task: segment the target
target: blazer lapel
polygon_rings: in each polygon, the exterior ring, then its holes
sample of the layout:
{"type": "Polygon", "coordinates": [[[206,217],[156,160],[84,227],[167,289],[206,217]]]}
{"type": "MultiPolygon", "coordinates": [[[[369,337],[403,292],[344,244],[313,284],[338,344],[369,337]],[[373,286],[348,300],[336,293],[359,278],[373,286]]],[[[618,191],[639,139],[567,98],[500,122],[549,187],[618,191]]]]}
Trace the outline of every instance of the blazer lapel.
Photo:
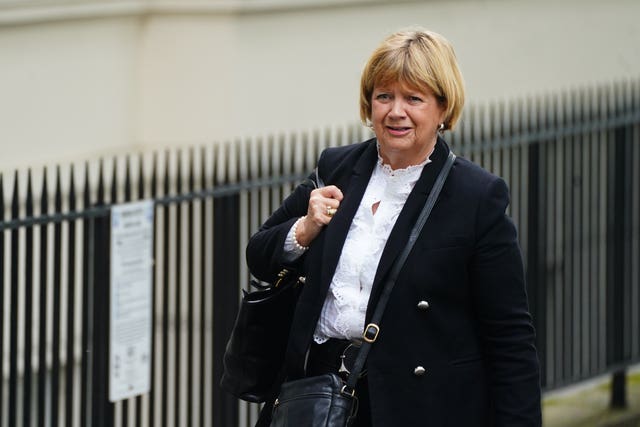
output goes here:
{"type": "Polygon", "coordinates": [[[444,141],[438,138],[434,151],[430,157],[431,161],[425,166],[421,175],[407,199],[390,234],[382,254],[376,273],[366,315],[367,323],[372,314],[383,287],[383,281],[400,252],[404,247],[417,218],[422,209],[439,173],[443,166],[449,153],[449,149],[444,141]]]}

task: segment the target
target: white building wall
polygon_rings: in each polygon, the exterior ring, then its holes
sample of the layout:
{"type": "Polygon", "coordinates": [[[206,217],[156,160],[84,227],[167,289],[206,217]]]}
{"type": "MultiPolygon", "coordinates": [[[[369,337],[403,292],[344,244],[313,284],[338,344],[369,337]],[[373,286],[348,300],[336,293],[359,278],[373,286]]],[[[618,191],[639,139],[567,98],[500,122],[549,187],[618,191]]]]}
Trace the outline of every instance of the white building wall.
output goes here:
{"type": "Polygon", "coordinates": [[[386,34],[407,26],[420,25],[442,33],[454,43],[467,82],[469,102],[485,102],[640,75],[640,2],[634,0],[433,0],[424,1],[214,0],[170,2],[159,0],[126,3],[79,0],[67,3],[57,0],[16,3],[0,0],[0,143],[4,150],[0,160],[0,171],[107,155],[126,150],[204,143],[243,136],[339,124],[358,120],[358,87],[360,71],[369,54],[386,34]]]}
{"type": "Polygon", "coordinates": [[[33,166],[37,167],[54,162],[82,159],[119,148],[133,140],[137,113],[134,107],[136,82],[135,73],[138,52],[136,40],[139,29],[136,18],[119,18],[54,22],[12,26],[0,26],[0,144],[2,151],[0,158],[0,169],[5,170],[15,167],[33,166]]]}
{"type": "Polygon", "coordinates": [[[469,100],[475,102],[552,91],[578,85],[640,75],[640,1],[592,1],[574,0],[552,1],[500,0],[487,1],[467,0],[463,1],[431,1],[281,14],[253,15],[239,18],[237,26],[239,54],[236,87],[240,96],[233,98],[240,102],[235,106],[237,130],[260,132],[300,126],[304,127],[357,119],[359,79],[361,70],[368,56],[385,35],[399,28],[418,24],[442,33],[454,44],[467,84],[469,100]],[[256,79],[256,70],[265,78],[256,79]]]}

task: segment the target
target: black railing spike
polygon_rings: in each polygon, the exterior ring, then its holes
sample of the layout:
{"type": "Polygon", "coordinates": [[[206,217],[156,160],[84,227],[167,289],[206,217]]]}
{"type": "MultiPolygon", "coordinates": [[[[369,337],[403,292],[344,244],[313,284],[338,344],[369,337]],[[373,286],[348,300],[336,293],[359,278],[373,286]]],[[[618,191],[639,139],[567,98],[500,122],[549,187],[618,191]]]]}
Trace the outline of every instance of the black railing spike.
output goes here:
{"type": "Polygon", "coordinates": [[[131,184],[130,161],[130,157],[128,154],[125,158],[125,170],[124,193],[124,201],[129,203],[132,199],[132,194],[131,184]]]}
{"type": "Polygon", "coordinates": [[[632,93],[631,91],[632,87],[631,82],[632,81],[626,80],[620,82],[620,97],[624,101],[620,103],[620,107],[619,109],[620,113],[631,110],[632,106],[631,97],[632,93]]]}
{"type": "Polygon", "coordinates": [[[247,145],[243,143],[243,140],[237,139],[231,148],[234,152],[233,156],[235,160],[235,175],[233,178],[234,181],[240,180],[242,177],[241,172],[242,174],[242,166],[243,156],[241,155],[241,151],[246,149],[247,145]]]}
{"type": "Polygon", "coordinates": [[[201,164],[200,179],[200,187],[201,189],[205,189],[207,188],[206,175],[206,149],[203,145],[201,148],[201,156],[200,160],[201,164]]]}
{"type": "Polygon", "coordinates": [[[104,160],[101,158],[99,161],[98,180],[97,193],[96,206],[103,206],[105,203],[105,194],[104,171],[104,160]]]}
{"type": "Polygon", "coordinates": [[[30,167],[27,171],[26,197],[25,206],[26,217],[33,217],[33,202],[32,179],[32,175],[30,167]]]}
{"type": "Polygon", "coordinates": [[[14,173],[14,181],[12,199],[12,205],[11,209],[12,215],[12,219],[18,219],[19,217],[20,200],[19,195],[19,177],[17,169],[14,173]]]}
{"type": "Polygon", "coordinates": [[[170,191],[170,154],[169,150],[166,150],[165,155],[165,161],[164,180],[163,184],[164,196],[169,195],[170,191]]]}
{"type": "Polygon", "coordinates": [[[75,211],[76,207],[75,181],[74,176],[74,167],[72,164],[70,168],[69,184],[68,203],[70,212],[71,211],[75,211]]]}
{"type": "Polygon", "coordinates": [[[118,202],[118,190],[117,167],[117,160],[118,160],[115,156],[113,159],[112,169],[111,190],[110,200],[110,204],[117,204],[118,202]]]}
{"type": "Polygon", "coordinates": [[[150,183],[151,197],[155,199],[157,195],[157,172],[158,154],[156,150],[153,154],[152,159],[152,163],[151,178],[150,183]]]}
{"type": "Polygon", "coordinates": [[[176,191],[179,195],[182,191],[182,151],[183,150],[180,149],[176,150],[177,156],[176,163],[177,161],[176,176],[175,180],[176,184],[176,191]]]}
{"type": "Polygon", "coordinates": [[[48,179],[47,175],[48,175],[47,167],[43,167],[43,171],[42,188],[41,192],[40,203],[41,214],[46,214],[48,211],[48,179]]]}
{"type": "Polygon", "coordinates": [[[253,154],[249,158],[249,164],[247,172],[248,178],[251,179],[256,176],[260,176],[260,152],[262,144],[263,139],[259,137],[255,137],[253,140],[253,154]]]}
{"type": "Polygon", "coordinates": [[[624,100],[621,106],[622,107],[622,111],[626,111],[631,110],[632,106],[632,88],[633,88],[631,80],[625,80],[621,82],[621,94],[624,100]]]}
{"type": "Polygon", "coordinates": [[[194,164],[194,147],[190,147],[189,152],[189,169],[188,184],[188,188],[190,192],[194,192],[195,190],[194,164]]]}
{"type": "Polygon", "coordinates": [[[3,175],[4,174],[0,173],[0,220],[4,220],[4,188],[3,175]]]}
{"type": "Polygon", "coordinates": [[[144,163],[144,157],[142,153],[140,153],[138,159],[139,159],[138,166],[138,199],[144,199],[145,197],[145,187],[144,182],[145,184],[144,163]]]}
{"type": "Polygon", "coordinates": [[[83,192],[83,199],[84,209],[90,208],[91,204],[91,188],[90,184],[89,163],[85,161],[84,187],[83,192]]]}
{"type": "Polygon", "coordinates": [[[56,181],[54,202],[55,208],[55,212],[60,213],[62,210],[62,194],[61,177],[61,173],[60,166],[56,166],[56,181]]]}
{"type": "Polygon", "coordinates": [[[212,175],[211,184],[213,188],[217,186],[219,184],[218,180],[217,171],[218,167],[217,162],[217,158],[220,154],[221,147],[222,143],[217,143],[215,144],[214,144],[211,151],[212,161],[212,175]]]}

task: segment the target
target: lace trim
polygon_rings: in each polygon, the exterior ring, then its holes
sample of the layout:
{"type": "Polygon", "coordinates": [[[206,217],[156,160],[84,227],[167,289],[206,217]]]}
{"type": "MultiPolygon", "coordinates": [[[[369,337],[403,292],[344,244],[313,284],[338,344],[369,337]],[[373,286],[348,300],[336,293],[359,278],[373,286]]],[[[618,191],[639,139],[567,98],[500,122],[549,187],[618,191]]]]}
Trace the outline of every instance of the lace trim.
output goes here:
{"type": "Polygon", "coordinates": [[[378,141],[376,145],[378,156],[378,160],[377,164],[386,175],[399,177],[413,173],[417,170],[421,170],[427,164],[431,162],[430,157],[433,152],[435,148],[426,156],[425,160],[420,163],[415,165],[411,165],[405,168],[396,169],[392,169],[390,165],[384,163],[382,158],[380,154],[380,149],[378,141]]]}
{"type": "Polygon", "coordinates": [[[422,163],[415,165],[408,166],[407,168],[396,169],[392,169],[390,165],[383,163],[382,157],[378,156],[378,165],[381,169],[386,175],[391,176],[399,177],[408,175],[418,169],[421,170],[426,164],[430,162],[430,159],[426,159],[422,163]]]}

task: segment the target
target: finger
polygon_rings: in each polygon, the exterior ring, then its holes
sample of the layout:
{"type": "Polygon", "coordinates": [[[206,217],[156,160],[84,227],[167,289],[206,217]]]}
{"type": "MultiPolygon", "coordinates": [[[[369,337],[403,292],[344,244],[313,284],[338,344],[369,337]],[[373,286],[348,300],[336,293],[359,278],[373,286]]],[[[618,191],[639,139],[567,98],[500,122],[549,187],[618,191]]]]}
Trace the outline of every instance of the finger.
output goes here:
{"type": "Polygon", "coordinates": [[[337,187],[333,185],[330,185],[313,191],[318,191],[323,197],[340,201],[343,199],[343,194],[341,190],[337,187]]]}
{"type": "Polygon", "coordinates": [[[321,211],[326,210],[327,207],[336,208],[340,205],[340,201],[342,198],[342,194],[338,189],[338,192],[324,192],[320,189],[311,192],[309,203],[310,208],[319,208],[321,211]],[[334,195],[339,198],[335,198],[329,197],[330,195],[334,195]]]}
{"type": "Polygon", "coordinates": [[[334,216],[338,209],[340,205],[340,201],[335,199],[327,198],[320,198],[319,201],[322,202],[321,209],[324,216],[330,217],[334,216]]]}
{"type": "Polygon", "coordinates": [[[339,205],[339,202],[333,199],[326,199],[326,203],[323,207],[323,211],[322,212],[323,216],[329,220],[337,213],[339,205]]]}
{"type": "Polygon", "coordinates": [[[326,210],[329,209],[327,208],[338,209],[340,205],[340,201],[339,201],[335,199],[330,199],[326,198],[321,201],[324,203],[324,209],[326,210]]]}
{"type": "Polygon", "coordinates": [[[309,201],[307,215],[307,217],[311,220],[318,226],[322,226],[327,224],[330,218],[327,214],[327,202],[337,202],[332,199],[324,198],[319,192],[314,194],[313,191],[309,201]]]}

